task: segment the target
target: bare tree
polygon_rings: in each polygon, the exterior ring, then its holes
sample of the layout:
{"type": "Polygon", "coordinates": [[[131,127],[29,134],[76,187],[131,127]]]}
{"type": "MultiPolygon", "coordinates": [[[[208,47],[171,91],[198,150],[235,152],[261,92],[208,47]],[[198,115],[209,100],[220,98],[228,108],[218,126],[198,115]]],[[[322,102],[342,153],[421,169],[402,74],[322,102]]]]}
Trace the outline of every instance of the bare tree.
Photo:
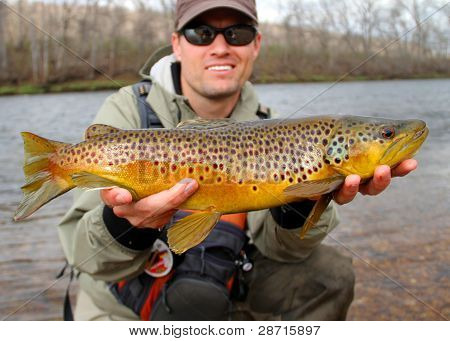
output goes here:
{"type": "MultiPolygon", "coordinates": [[[[59,33],[60,40],[64,45],[68,45],[68,36],[69,28],[71,25],[74,14],[73,12],[76,4],[78,0],[71,0],[73,1],[65,0],[60,9],[60,24],[59,26],[61,30],[60,35],[59,33]]],[[[57,73],[59,78],[64,76],[64,71],[67,52],[63,46],[58,46],[57,51],[55,67],[57,73]]]]}
{"type": "Polygon", "coordinates": [[[174,28],[173,25],[175,13],[175,10],[176,0],[160,0],[160,3],[162,8],[162,12],[164,17],[164,21],[166,24],[166,30],[165,35],[168,36],[170,35],[174,28]]]}
{"type": "Polygon", "coordinates": [[[6,42],[6,27],[7,9],[6,4],[0,1],[0,79],[8,79],[8,60],[6,42]]]}
{"type": "Polygon", "coordinates": [[[415,29],[412,34],[413,38],[413,44],[411,47],[411,49],[420,60],[428,53],[428,39],[430,34],[430,30],[432,26],[432,22],[420,23],[426,16],[431,8],[431,4],[430,1],[409,0],[398,0],[398,4],[405,9],[405,12],[408,13],[410,18],[413,22],[415,26],[415,29]]]}
{"type": "Polygon", "coordinates": [[[362,39],[363,50],[365,55],[368,56],[372,52],[373,38],[374,32],[380,20],[379,15],[379,8],[377,5],[378,0],[367,0],[356,2],[356,9],[358,14],[357,21],[362,39]]]}
{"type": "Polygon", "coordinates": [[[109,42],[108,65],[108,71],[110,76],[115,76],[117,68],[117,63],[118,45],[121,37],[121,33],[123,28],[123,24],[122,24],[125,20],[126,14],[126,10],[122,7],[114,2],[114,0],[109,0],[109,4],[110,12],[111,17],[109,18],[110,22],[110,30],[109,35],[110,39],[109,42]]]}
{"type": "MultiPolygon", "coordinates": [[[[31,66],[32,72],[32,78],[35,83],[39,82],[39,74],[40,62],[39,64],[40,56],[40,48],[38,40],[38,32],[34,26],[29,26],[28,34],[30,43],[31,66]]],[[[35,15],[32,16],[34,23],[38,24],[35,19],[35,15]]],[[[34,3],[31,8],[34,13],[33,9],[37,7],[34,3]]]]}
{"type": "MultiPolygon", "coordinates": [[[[42,54],[41,77],[41,81],[43,84],[47,84],[49,80],[49,70],[50,58],[50,54],[49,47],[50,49],[49,36],[46,34],[44,34],[42,44],[42,54]]],[[[48,17],[52,14],[46,13],[45,8],[43,3],[41,3],[40,6],[41,18],[41,22],[44,29],[48,27],[48,17]]]]}

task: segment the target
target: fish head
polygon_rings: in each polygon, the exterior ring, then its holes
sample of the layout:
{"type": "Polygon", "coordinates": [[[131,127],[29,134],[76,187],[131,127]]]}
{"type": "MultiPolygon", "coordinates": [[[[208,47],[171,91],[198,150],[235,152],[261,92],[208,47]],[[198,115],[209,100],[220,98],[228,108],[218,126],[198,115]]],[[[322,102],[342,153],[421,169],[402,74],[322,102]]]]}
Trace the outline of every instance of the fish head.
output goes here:
{"type": "Polygon", "coordinates": [[[372,177],[376,167],[380,165],[387,165],[393,168],[402,161],[412,157],[418,150],[428,135],[428,129],[425,122],[421,120],[393,120],[380,118],[349,116],[343,116],[335,121],[335,127],[330,135],[329,142],[325,150],[325,163],[329,164],[339,173],[343,175],[358,174],[364,179],[372,177]]]}

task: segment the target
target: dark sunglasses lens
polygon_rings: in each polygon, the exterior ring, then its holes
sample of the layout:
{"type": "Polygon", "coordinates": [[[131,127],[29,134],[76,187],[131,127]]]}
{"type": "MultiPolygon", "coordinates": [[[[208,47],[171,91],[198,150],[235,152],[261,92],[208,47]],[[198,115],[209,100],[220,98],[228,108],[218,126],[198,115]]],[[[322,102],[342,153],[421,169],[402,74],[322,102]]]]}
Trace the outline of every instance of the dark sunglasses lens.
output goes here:
{"type": "Polygon", "coordinates": [[[184,30],[184,34],[186,38],[191,44],[198,45],[206,45],[211,44],[215,37],[215,33],[213,29],[207,26],[198,26],[200,27],[193,28],[189,28],[184,30]]]}
{"type": "Polygon", "coordinates": [[[246,45],[252,42],[255,38],[256,30],[251,26],[234,26],[229,28],[224,31],[224,35],[226,40],[230,45],[241,46],[246,45]]]}

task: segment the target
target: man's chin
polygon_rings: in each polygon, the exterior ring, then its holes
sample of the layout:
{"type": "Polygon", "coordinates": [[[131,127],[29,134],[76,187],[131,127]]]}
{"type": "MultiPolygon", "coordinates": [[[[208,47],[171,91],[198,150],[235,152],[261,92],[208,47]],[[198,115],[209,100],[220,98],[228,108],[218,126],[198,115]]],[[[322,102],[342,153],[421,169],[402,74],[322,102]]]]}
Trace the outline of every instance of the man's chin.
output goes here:
{"type": "Polygon", "coordinates": [[[203,92],[203,94],[206,98],[215,99],[220,99],[232,97],[239,93],[241,89],[239,85],[232,85],[234,86],[222,87],[213,87],[205,88],[203,92]]]}

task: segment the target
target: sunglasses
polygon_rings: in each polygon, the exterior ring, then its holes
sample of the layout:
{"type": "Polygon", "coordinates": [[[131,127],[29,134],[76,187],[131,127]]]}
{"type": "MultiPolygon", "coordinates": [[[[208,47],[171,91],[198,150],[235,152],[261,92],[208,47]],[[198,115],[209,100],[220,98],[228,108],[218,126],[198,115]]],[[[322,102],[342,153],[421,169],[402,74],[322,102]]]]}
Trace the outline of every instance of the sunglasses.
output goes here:
{"type": "Polygon", "coordinates": [[[257,32],[256,28],[254,26],[243,24],[238,24],[223,28],[217,28],[207,25],[202,25],[195,27],[185,28],[180,31],[185,37],[188,42],[194,45],[206,46],[211,44],[219,33],[223,34],[226,41],[229,45],[236,46],[242,46],[250,44],[255,39],[257,32]]]}

